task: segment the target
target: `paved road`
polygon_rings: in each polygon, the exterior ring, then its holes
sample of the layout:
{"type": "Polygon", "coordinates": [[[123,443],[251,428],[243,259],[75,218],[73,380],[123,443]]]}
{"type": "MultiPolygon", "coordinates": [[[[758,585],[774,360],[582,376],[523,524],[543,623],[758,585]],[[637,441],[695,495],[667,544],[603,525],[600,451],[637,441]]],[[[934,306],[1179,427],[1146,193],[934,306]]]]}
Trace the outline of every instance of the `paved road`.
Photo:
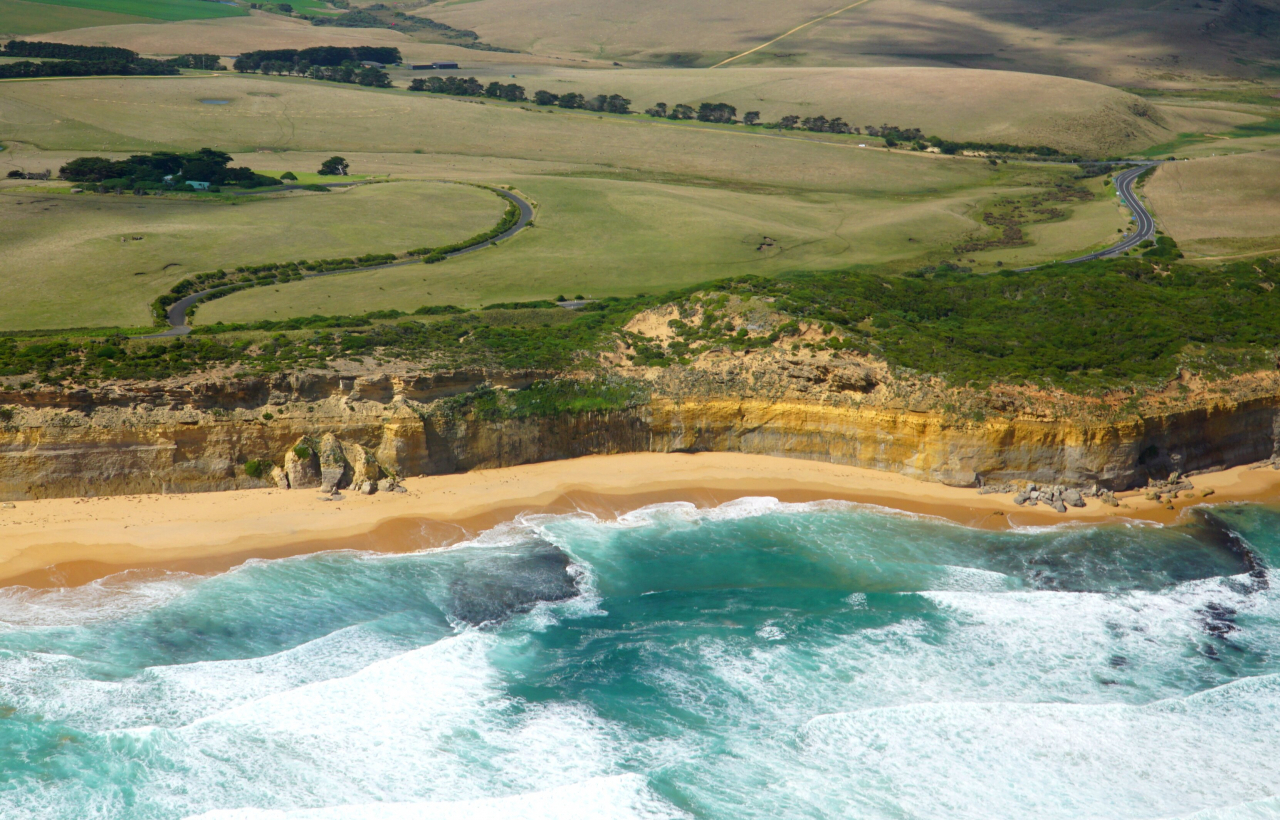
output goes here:
{"type": "MultiPolygon", "coordinates": [[[[147,339],[176,337],[189,334],[191,329],[186,320],[186,310],[223,285],[187,295],[169,307],[166,316],[170,328],[164,332],[138,337],[147,339]]],[[[519,210],[519,218],[514,226],[493,239],[447,254],[447,259],[474,252],[493,245],[514,235],[528,225],[533,217],[533,207],[519,195],[497,188],[491,190],[516,204],[519,210]]],[[[358,271],[380,270],[414,264],[422,264],[421,259],[409,259],[388,264],[313,273],[304,275],[303,279],[311,279],[358,271]]],[[[328,187],[337,187],[354,183],[338,183],[328,187]]]]}
{"type": "MultiPolygon", "coordinates": [[[[1143,173],[1161,162],[1149,162],[1119,173],[1114,180],[1116,190],[1126,205],[1133,212],[1135,223],[1135,230],[1127,235],[1117,244],[1102,250],[1064,261],[1063,265],[1096,260],[1116,255],[1132,249],[1145,240],[1153,238],[1155,231],[1154,220],[1134,190],[1133,186],[1137,178],[1143,173]]],[[[1035,270],[1043,265],[1017,269],[1021,271],[1035,270]]]]}

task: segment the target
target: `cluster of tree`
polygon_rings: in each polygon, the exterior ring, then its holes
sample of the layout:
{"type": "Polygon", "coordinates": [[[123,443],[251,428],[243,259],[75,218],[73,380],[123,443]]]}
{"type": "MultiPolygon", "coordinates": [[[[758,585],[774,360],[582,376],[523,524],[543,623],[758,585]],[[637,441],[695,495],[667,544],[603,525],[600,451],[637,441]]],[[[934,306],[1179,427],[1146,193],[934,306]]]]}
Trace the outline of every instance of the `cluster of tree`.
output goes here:
{"type": "MultiPolygon", "coordinates": [[[[706,122],[732,124],[737,122],[737,107],[724,103],[702,103],[696,111],[689,105],[679,104],[669,108],[665,102],[660,102],[644,112],[649,116],[674,120],[696,120],[706,122]]],[[[759,112],[748,112],[744,117],[744,122],[749,125],[757,124],[759,117],[759,112]]]]}
{"type": "Polygon", "coordinates": [[[556,94],[543,90],[539,90],[534,93],[533,102],[541,106],[555,106],[566,109],[580,109],[615,114],[632,114],[630,107],[632,101],[618,94],[605,95],[601,94],[588,98],[579,93],[556,94]]]}
{"type": "Polygon", "coordinates": [[[434,76],[412,80],[409,86],[410,91],[470,97],[486,97],[511,101],[526,101],[525,88],[516,84],[503,84],[495,81],[486,86],[474,78],[463,78],[454,76],[444,77],[434,76]]]}
{"type": "Polygon", "coordinates": [[[348,63],[359,63],[363,61],[370,61],[385,64],[395,64],[401,62],[401,55],[398,48],[362,46],[352,47],[321,46],[303,49],[276,49],[247,52],[238,56],[233,65],[233,69],[239,72],[258,72],[265,63],[294,65],[284,73],[306,74],[310,67],[338,67],[348,63]],[[298,66],[305,66],[300,71],[298,66]]]}
{"type": "Polygon", "coordinates": [[[185,54],[165,60],[166,64],[179,68],[217,71],[226,69],[220,62],[220,56],[215,54],[185,54]]]}
{"type": "MultiPolygon", "coordinates": [[[[933,136],[913,141],[913,147],[920,151],[931,147],[937,149],[942,153],[952,155],[964,152],[973,152],[1007,154],[1028,154],[1046,157],[1060,157],[1064,155],[1056,149],[1045,146],[1023,146],[1005,143],[970,141],[952,141],[933,136]]],[[[886,143],[891,145],[887,138],[886,143]]]]}
{"type": "Polygon", "coordinates": [[[187,182],[201,182],[216,186],[233,186],[252,188],[281,185],[279,180],[256,173],[245,167],[229,167],[232,157],[224,152],[202,147],[199,151],[187,153],[159,152],[131,156],[127,159],[116,161],[99,157],[83,157],[72,160],[60,169],[61,177],[72,182],[91,183],[109,190],[161,190],[185,187],[187,182]]]}
{"type": "Polygon", "coordinates": [[[388,24],[370,12],[360,9],[354,9],[337,16],[323,15],[316,15],[307,17],[313,26],[322,26],[360,28],[389,28],[388,24]]]}

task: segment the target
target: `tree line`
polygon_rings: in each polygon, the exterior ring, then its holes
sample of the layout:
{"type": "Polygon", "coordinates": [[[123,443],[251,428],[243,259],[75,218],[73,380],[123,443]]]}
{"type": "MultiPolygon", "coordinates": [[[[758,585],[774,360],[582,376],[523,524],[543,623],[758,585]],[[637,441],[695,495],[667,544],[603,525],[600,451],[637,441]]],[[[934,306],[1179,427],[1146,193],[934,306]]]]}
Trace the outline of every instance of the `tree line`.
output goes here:
{"type": "Polygon", "coordinates": [[[135,52],[126,49],[94,46],[72,46],[56,43],[11,40],[5,46],[3,56],[37,58],[49,62],[36,62],[26,60],[0,65],[0,79],[15,78],[77,76],[132,75],[161,76],[179,74],[178,67],[166,61],[142,58],[135,52]]]}
{"type": "Polygon", "coordinates": [[[291,49],[263,50],[241,54],[233,63],[233,69],[241,73],[257,72],[267,74],[304,76],[312,79],[382,88],[391,88],[390,79],[386,72],[375,66],[363,66],[360,61],[384,63],[398,63],[401,58],[398,48],[360,46],[351,48],[324,46],[299,50],[291,49]]]}
{"type": "Polygon", "coordinates": [[[269,49],[242,53],[234,60],[233,69],[239,72],[257,72],[263,64],[268,62],[310,66],[337,67],[349,62],[371,61],[386,64],[398,64],[403,59],[398,48],[388,47],[358,46],[354,47],[319,46],[305,49],[269,49]]]}
{"type": "Polygon", "coordinates": [[[454,76],[442,77],[435,76],[411,80],[409,91],[414,91],[468,97],[484,97],[514,102],[532,101],[535,105],[595,111],[618,114],[631,114],[630,100],[617,94],[600,94],[589,98],[579,93],[554,94],[544,90],[536,90],[531,99],[522,85],[494,82],[484,85],[473,77],[465,78],[454,76]]]}

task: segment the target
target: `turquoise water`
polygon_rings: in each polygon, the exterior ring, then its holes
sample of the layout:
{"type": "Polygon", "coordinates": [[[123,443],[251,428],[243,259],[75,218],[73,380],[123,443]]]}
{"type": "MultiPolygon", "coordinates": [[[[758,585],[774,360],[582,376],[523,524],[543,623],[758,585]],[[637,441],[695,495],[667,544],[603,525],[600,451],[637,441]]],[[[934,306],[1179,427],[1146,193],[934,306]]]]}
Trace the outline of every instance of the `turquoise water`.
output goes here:
{"type": "Polygon", "coordinates": [[[995,534],[844,503],[792,505],[750,498],[712,510],[661,504],[606,523],[583,515],[521,519],[456,548],[398,555],[340,552],[249,564],[214,577],[125,573],[75,590],[0,590],[0,818],[242,818],[246,820],[462,818],[931,818],[1259,818],[1280,816],[1280,602],[1264,568],[1280,562],[1280,511],[1254,506],[1222,507],[1183,526],[1069,527],[995,534]]]}

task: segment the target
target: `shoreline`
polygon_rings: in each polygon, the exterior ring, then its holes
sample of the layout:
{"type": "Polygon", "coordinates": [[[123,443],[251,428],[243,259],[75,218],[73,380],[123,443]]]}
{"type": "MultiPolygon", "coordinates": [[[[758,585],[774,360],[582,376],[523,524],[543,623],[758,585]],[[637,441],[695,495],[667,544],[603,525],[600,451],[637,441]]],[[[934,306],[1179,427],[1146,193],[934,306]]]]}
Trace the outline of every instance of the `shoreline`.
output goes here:
{"type": "Polygon", "coordinates": [[[1045,507],[1019,508],[1008,494],[980,495],[976,489],[954,488],[893,473],[800,459],[727,453],[672,454],[637,453],[583,458],[404,480],[405,493],[380,493],[369,497],[344,491],[340,500],[328,500],[316,490],[261,489],[191,494],[52,499],[16,502],[13,509],[0,509],[0,584],[47,588],[80,585],[126,570],[174,570],[205,574],[225,570],[252,558],[277,558],[337,549],[404,552],[456,543],[523,513],[567,513],[582,510],[607,519],[656,502],[686,501],[705,508],[748,496],[771,496],[785,502],[842,500],[945,519],[964,526],[993,529],[1127,520],[1171,524],[1188,508],[1202,504],[1280,501],[1280,471],[1252,464],[1191,477],[1196,497],[1175,499],[1173,511],[1135,491],[1118,494],[1122,507],[1107,507],[1094,498],[1062,515],[1045,507]]]}

